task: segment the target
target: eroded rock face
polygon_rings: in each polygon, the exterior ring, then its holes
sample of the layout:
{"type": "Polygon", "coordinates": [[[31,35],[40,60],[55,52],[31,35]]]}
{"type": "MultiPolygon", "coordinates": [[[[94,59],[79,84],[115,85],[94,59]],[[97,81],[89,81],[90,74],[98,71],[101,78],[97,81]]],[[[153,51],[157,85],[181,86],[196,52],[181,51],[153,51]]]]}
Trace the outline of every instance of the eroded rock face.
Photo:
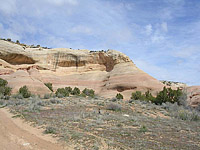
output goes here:
{"type": "Polygon", "coordinates": [[[0,55],[0,59],[1,59],[13,65],[30,64],[34,64],[35,62],[32,58],[28,57],[25,55],[21,54],[11,53],[12,54],[0,55]]]}
{"type": "Polygon", "coordinates": [[[188,101],[189,105],[193,107],[198,107],[196,106],[200,105],[200,86],[189,86],[191,87],[187,87],[188,99],[188,101]]]}
{"type": "Polygon", "coordinates": [[[8,80],[9,84],[13,89],[13,92],[16,92],[22,85],[27,85],[32,92],[38,94],[44,94],[50,92],[48,88],[43,83],[52,82],[54,90],[60,87],[64,87],[69,86],[74,87],[78,87],[83,90],[85,87],[94,89],[96,92],[98,94],[105,97],[114,97],[117,93],[121,92],[125,98],[129,99],[132,92],[139,90],[144,92],[149,90],[155,93],[161,90],[164,85],[160,82],[138,68],[136,66],[129,58],[129,57],[117,51],[113,50],[104,51],[92,52],[88,50],[75,50],[64,48],[49,49],[37,48],[28,48],[12,43],[5,41],[0,40],[0,77],[8,80]]]}

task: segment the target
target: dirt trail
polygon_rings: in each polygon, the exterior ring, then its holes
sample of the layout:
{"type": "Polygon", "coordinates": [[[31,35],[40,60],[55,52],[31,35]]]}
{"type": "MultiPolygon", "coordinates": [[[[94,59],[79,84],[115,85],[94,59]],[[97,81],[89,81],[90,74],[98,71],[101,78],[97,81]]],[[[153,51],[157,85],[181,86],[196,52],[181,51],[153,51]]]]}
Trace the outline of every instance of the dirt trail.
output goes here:
{"type": "Polygon", "coordinates": [[[40,129],[35,128],[26,123],[21,119],[17,118],[12,118],[13,115],[9,113],[8,109],[2,108],[0,110],[0,149],[3,150],[72,150],[72,148],[62,146],[62,145],[57,143],[56,140],[49,135],[44,135],[42,134],[42,130],[40,129]]]}

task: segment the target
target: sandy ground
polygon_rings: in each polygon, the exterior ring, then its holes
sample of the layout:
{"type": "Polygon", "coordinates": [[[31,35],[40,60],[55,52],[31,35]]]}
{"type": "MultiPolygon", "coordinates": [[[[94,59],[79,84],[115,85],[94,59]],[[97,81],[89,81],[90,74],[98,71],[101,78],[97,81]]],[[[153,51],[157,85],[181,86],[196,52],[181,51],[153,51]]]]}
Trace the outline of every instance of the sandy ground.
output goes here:
{"type": "Polygon", "coordinates": [[[1,107],[0,112],[0,149],[3,150],[69,150],[73,149],[69,147],[65,147],[60,144],[57,143],[55,138],[54,138],[49,135],[45,135],[42,133],[42,129],[35,128],[31,126],[30,125],[19,118],[12,118],[13,115],[6,109],[1,107]]]}

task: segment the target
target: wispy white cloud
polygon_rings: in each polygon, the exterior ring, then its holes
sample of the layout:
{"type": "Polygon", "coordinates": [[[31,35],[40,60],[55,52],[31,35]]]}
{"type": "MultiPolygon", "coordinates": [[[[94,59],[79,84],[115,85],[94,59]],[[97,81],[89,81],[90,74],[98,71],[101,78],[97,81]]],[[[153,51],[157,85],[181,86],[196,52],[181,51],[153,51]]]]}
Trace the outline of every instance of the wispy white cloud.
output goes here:
{"type": "Polygon", "coordinates": [[[76,25],[78,26],[72,27],[69,31],[69,32],[74,33],[86,34],[91,35],[93,33],[92,29],[88,28],[90,27],[80,25],[76,25]]]}
{"type": "Polygon", "coordinates": [[[167,37],[166,33],[168,32],[168,26],[166,22],[161,22],[163,23],[157,23],[153,25],[151,24],[149,24],[144,27],[145,29],[145,34],[150,37],[151,41],[148,42],[155,43],[160,43],[164,41],[166,41],[167,37]]]}
{"type": "Polygon", "coordinates": [[[177,49],[174,53],[173,51],[174,56],[179,57],[177,58],[181,58],[190,59],[192,57],[194,57],[198,55],[200,56],[200,46],[185,46],[187,47],[183,47],[178,50],[177,49]]]}
{"type": "Polygon", "coordinates": [[[0,0],[0,12],[5,15],[9,15],[14,14],[17,10],[16,4],[16,0],[0,0]]]}
{"type": "Polygon", "coordinates": [[[149,24],[145,26],[145,31],[147,35],[151,35],[152,31],[152,26],[153,25],[149,24]]]}
{"type": "Polygon", "coordinates": [[[60,6],[66,4],[73,5],[77,5],[78,3],[78,1],[76,0],[43,0],[45,1],[52,4],[60,6]]]}
{"type": "Polygon", "coordinates": [[[166,22],[162,22],[164,23],[161,23],[161,28],[164,32],[168,32],[168,27],[166,22]]]}
{"type": "Polygon", "coordinates": [[[151,37],[152,43],[159,43],[165,40],[165,37],[159,34],[160,33],[156,33],[151,37]]]}
{"type": "Polygon", "coordinates": [[[149,72],[150,75],[156,78],[161,80],[166,79],[170,79],[171,76],[170,75],[167,69],[162,67],[160,67],[152,63],[150,63],[142,59],[135,59],[134,61],[139,68],[143,68],[145,71],[149,72]],[[161,73],[162,71],[162,74],[158,75],[158,73],[161,73]]]}
{"type": "Polygon", "coordinates": [[[14,32],[11,30],[6,29],[3,24],[0,23],[0,36],[6,38],[8,38],[13,37],[11,38],[15,41],[19,39],[21,39],[21,37],[18,33],[14,32]]]}

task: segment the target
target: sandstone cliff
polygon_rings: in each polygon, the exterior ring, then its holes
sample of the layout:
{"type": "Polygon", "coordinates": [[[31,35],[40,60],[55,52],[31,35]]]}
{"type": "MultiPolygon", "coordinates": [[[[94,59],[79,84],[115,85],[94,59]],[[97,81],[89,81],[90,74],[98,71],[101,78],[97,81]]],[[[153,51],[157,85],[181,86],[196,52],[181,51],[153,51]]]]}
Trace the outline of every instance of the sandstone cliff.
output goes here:
{"type": "Polygon", "coordinates": [[[121,92],[126,98],[130,98],[131,93],[136,90],[145,91],[149,90],[154,93],[162,89],[164,85],[160,82],[138,68],[136,66],[129,58],[129,57],[115,50],[101,51],[96,52],[87,50],[76,50],[64,48],[46,49],[40,47],[36,48],[32,48],[25,46],[2,40],[0,40],[0,77],[6,79],[11,87],[13,88],[13,92],[17,92],[20,87],[26,84],[32,92],[38,94],[50,93],[49,89],[43,84],[49,82],[53,83],[54,90],[60,87],[64,87],[69,86],[73,87],[77,86],[81,89],[87,88],[91,88],[95,90],[97,94],[106,97],[112,97],[116,95],[116,93],[121,92]]]}
{"type": "Polygon", "coordinates": [[[187,87],[188,99],[189,105],[193,107],[198,107],[196,106],[200,105],[200,86],[189,86],[191,87],[187,87]]]}

